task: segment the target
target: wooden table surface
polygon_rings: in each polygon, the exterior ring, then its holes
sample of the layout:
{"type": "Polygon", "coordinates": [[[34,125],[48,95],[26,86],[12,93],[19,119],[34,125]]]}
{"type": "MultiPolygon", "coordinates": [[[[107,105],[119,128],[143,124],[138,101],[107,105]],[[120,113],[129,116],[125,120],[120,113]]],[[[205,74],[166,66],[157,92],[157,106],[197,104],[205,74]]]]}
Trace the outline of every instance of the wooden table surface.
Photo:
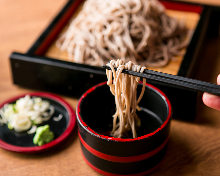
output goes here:
{"type": "MultiPolygon", "coordinates": [[[[190,176],[200,175],[203,176],[220,176],[220,112],[211,109],[204,106],[201,101],[201,97],[198,98],[197,114],[194,122],[186,122],[173,120],[171,127],[171,134],[167,152],[165,157],[161,163],[159,169],[150,175],[157,176],[185,175],[190,176]]],[[[36,39],[59,10],[65,4],[66,0],[21,0],[17,1],[11,0],[0,0],[0,67],[0,103],[10,97],[24,93],[30,92],[35,90],[24,89],[12,84],[10,65],[9,67],[9,56],[12,51],[16,51],[25,52],[36,39]]],[[[25,176],[41,176],[89,175],[98,175],[84,161],[81,154],[79,141],[77,136],[72,136],[63,146],[45,153],[34,155],[30,155],[15,153],[0,149],[0,176],[16,176],[20,175],[25,176]]],[[[209,41],[206,54],[201,54],[202,63],[199,67],[196,77],[203,80],[215,82],[217,74],[220,72],[220,53],[212,48],[220,47],[220,38],[209,41]],[[212,57],[212,61],[207,59],[212,57]]],[[[220,5],[220,0],[193,0],[196,2],[202,2],[220,5]]],[[[77,100],[72,98],[64,97],[75,109],[77,100]]]]}

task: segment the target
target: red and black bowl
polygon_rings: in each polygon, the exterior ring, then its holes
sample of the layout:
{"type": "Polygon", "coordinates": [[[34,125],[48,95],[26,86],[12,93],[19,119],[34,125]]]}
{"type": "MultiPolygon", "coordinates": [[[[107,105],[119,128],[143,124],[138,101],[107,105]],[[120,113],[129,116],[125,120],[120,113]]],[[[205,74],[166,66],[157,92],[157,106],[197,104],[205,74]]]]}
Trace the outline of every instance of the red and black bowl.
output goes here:
{"type": "MultiPolygon", "coordinates": [[[[115,138],[110,135],[110,131],[112,130],[113,117],[112,116],[115,112],[115,104],[114,97],[111,93],[106,83],[101,83],[93,87],[83,94],[79,101],[77,108],[77,118],[79,130],[79,140],[80,138],[82,152],[86,162],[94,169],[98,172],[104,175],[145,175],[153,171],[158,165],[165,153],[169,136],[171,116],[171,106],[169,101],[165,94],[155,87],[149,84],[146,84],[146,89],[143,97],[139,105],[142,110],[137,112],[138,115],[141,120],[141,127],[137,130],[138,138],[115,138]]],[[[142,86],[141,83],[138,87],[138,94],[141,90],[142,86]]]]}

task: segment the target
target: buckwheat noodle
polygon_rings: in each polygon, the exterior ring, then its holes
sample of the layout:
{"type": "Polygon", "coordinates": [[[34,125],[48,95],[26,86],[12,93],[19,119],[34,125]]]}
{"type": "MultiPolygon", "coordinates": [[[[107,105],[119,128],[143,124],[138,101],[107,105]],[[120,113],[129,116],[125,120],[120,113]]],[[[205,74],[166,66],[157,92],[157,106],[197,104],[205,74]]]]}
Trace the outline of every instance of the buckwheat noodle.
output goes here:
{"type": "Polygon", "coordinates": [[[181,55],[180,51],[187,45],[189,37],[187,37],[188,31],[183,23],[171,17],[166,14],[164,6],[156,0],[87,0],[84,4],[82,9],[75,19],[73,19],[67,30],[57,41],[57,46],[62,50],[66,50],[69,56],[69,59],[74,62],[101,66],[107,63],[110,59],[125,58],[129,58],[133,63],[154,67],[161,67],[167,64],[172,57],[177,55],[181,55]]]}
{"type": "Polygon", "coordinates": [[[129,136],[129,132],[133,132],[132,133],[133,138],[137,137],[136,128],[140,126],[141,122],[139,118],[136,113],[136,109],[139,109],[138,104],[141,100],[143,96],[145,89],[145,85],[146,81],[147,80],[143,79],[143,85],[142,90],[138,98],[137,97],[137,86],[140,79],[141,78],[130,75],[121,73],[123,69],[126,69],[139,72],[143,72],[145,68],[134,64],[130,61],[126,63],[122,60],[111,60],[107,65],[112,69],[110,70],[106,70],[107,80],[108,78],[107,84],[110,88],[111,93],[115,96],[116,111],[114,115],[113,116],[113,123],[112,136],[119,138],[123,137],[127,137],[129,136]],[[118,68],[116,72],[114,68],[118,68]]]}

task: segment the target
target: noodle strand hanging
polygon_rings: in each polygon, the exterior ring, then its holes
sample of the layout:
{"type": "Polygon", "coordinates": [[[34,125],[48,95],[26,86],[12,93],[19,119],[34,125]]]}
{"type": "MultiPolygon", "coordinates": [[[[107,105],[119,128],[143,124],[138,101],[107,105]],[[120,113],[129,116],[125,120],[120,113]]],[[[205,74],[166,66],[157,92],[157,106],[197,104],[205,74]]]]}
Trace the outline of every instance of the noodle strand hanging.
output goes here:
{"type": "Polygon", "coordinates": [[[129,132],[133,132],[132,133],[133,138],[137,137],[136,128],[140,126],[140,120],[136,113],[136,109],[138,109],[138,104],[142,98],[145,90],[145,85],[146,81],[147,80],[143,79],[143,85],[142,90],[138,98],[137,97],[137,86],[140,79],[141,78],[130,75],[124,74],[122,73],[123,69],[126,69],[138,72],[143,72],[145,68],[134,64],[130,61],[128,63],[124,63],[124,61],[120,60],[114,61],[116,60],[111,60],[107,65],[112,69],[110,70],[106,70],[106,74],[108,79],[107,84],[110,88],[111,93],[115,96],[116,111],[114,115],[113,116],[113,123],[112,136],[119,138],[123,137],[127,137],[129,136],[129,132]],[[117,68],[116,72],[115,68],[117,68]]]}

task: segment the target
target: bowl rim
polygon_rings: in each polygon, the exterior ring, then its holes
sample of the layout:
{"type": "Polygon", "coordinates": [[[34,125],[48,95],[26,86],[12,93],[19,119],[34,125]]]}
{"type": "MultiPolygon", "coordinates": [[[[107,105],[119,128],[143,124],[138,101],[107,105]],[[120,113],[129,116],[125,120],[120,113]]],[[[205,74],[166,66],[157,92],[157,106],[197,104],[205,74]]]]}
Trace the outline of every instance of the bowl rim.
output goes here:
{"type": "Polygon", "coordinates": [[[41,146],[36,146],[26,147],[13,145],[6,142],[1,139],[0,140],[0,147],[7,150],[16,152],[27,153],[32,153],[44,151],[49,149],[60,143],[68,137],[71,133],[76,125],[76,115],[73,109],[70,105],[70,104],[65,101],[65,100],[58,96],[50,93],[42,92],[32,92],[28,93],[25,93],[21,95],[16,96],[5,101],[0,104],[0,108],[2,108],[4,105],[12,102],[27,95],[45,98],[51,99],[51,100],[55,101],[65,108],[68,114],[69,120],[68,124],[65,130],[59,137],[52,141],[48,143],[41,146]]]}
{"type": "Polygon", "coordinates": [[[106,81],[105,81],[94,86],[87,90],[80,98],[77,105],[76,112],[78,122],[81,124],[84,129],[92,135],[105,140],[108,140],[120,142],[131,142],[148,138],[154,135],[160,131],[165,128],[171,119],[172,111],[172,107],[170,102],[166,95],[159,89],[156,87],[148,83],[144,84],[149,87],[158,93],[164,99],[167,104],[168,108],[168,114],[166,118],[166,119],[161,126],[154,131],[145,135],[135,138],[127,138],[129,139],[121,138],[117,138],[100,134],[91,129],[82,119],[80,113],[80,105],[83,99],[89,94],[95,90],[95,89],[104,85],[108,82],[106,81]]]}

